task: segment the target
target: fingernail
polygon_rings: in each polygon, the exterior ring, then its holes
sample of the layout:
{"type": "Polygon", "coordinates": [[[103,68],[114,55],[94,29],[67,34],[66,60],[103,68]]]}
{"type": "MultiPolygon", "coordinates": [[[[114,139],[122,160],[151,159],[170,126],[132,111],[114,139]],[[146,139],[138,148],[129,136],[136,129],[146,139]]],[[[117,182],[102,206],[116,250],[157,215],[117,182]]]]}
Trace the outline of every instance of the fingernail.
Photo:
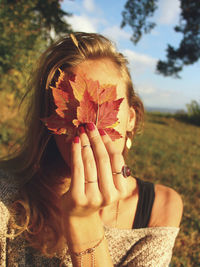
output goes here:
{"type": "Polygon", "coordinates": [[[74,144],[75,143],[79,143],[79,136],[75,136],[73,139],[74,144]]]}
{"type": "Polygon", "coordinates": [[[87,123],[87,125],[86,125],[88,130],[91,131],[95,130],[95,127],[93,123],[87,123]]]}
{"type": "Polygon", "coordinates": [[[98,129],[100,135],[102,136],[106,135],[105,131],[102,129],[98,129]]]}
{"type": "Polygon", "coordinates": [[[80,134],[85,133],[85,130],[83,126],[80,126],[79,128],[79,132],[80,134]]]}

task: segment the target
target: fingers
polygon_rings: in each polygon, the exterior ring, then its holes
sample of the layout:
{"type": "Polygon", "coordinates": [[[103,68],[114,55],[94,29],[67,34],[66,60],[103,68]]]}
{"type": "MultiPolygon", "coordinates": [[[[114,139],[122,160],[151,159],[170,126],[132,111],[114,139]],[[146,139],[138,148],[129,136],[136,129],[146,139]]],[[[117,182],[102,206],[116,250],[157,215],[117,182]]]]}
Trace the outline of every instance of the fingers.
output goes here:
{"type": "Polygon", "coordinates": [[[119,196],[120,193],[121,197],[125,192],[125,186],[124,177],[118,174],[113,176],[112,172],[120,172],[122,167],[124,164],[124,160],[122,154],[118,152],[114,144],[108,135],[103,131],[97,129],[95,125],[87,124],[87,131],[88,137],[90,141],[94,155],[96,163],[99,180],[99,185],[101,192],[103,192],[105,198],[109,199],[110,197],[115,198],[119,196]]]}
{"type": "Polygon", "coordinates": [[[113,181],[112,174],[112,170],[111,168],[109,155],[104,144],[100,135],[99,132],[94,124],[87,124],[86,130],[90,141],[95,160],[96,163],[99,180],[99,185],[101,192],[103,192],[105,196],[109,196],[111,191],[113,193],[116,189],[113,181]]]}
{"type": "Polygon", "coordinates": [[[79,136],[75,136],[73,140],[71,149],[72,153],[71,152],[72,156],[71,161],[72,177],[71,182],[70,189],[72,193],[72,197],[75,196],[80,196],[80,197],[84,196],[85,184],[84,186],[85,180],[83,173],[84,175],[84,167],[81,154],[81,144],[79,136]]]}
{"type": "Polygon", "coordinates": [[[113,172],[121,172],[122,166],[126,165],[125,164],[124,157],[123,159],[122,153],[120,153],[118,149],[113,142],[109,136],[105,131],[101,130],[100,131],[101,137],[110,159],[110,161],[112,172],[113,179],[115,186],[118,190],[120,193],[121,197],[123,197],[123,195],[126,195],[126,189],[127,191],[126,182],[127,182],[125,178],[124,178],[122,174],[113,174],[113,172]]]}
{"type": "Polygon", "coordinates": [[[120,172],[123,165],[124,165],[124,161],[123,157],[121,153],[117,152],[113,143],[109,136],[102,131],[98,131],[98,130],[94,124],[87,124],[86,128],[80,127],[79,131],[80,137],[79,142],[73,142],[72,147],[72,167],[73,165],[72,174],[73,174],[71,186],[74,194],[84,195],[89,202],[101,203],[101,201],[107,205],[115,201],[124,194],[126,186],[125,185],[126,182],[123,176],[120,174],[113,175],[112,171],[113,172],[120,172]],[[87,183],[87,181],[94,181],[98,181],[93,183],[87,183]]]}
{"type": "Polygon", "coordinates": [[[85,193],[88,199],[91,200],[95,198],[100,197],[100,193],[98,184],[98,180],[97,169],[95,160],[93,152],[91,146],[90,141],[83,126],[82,125],[79,129],[80,138],[81,142],[81,151],[82,159],[84,167],[85,187],[85,193]]]}

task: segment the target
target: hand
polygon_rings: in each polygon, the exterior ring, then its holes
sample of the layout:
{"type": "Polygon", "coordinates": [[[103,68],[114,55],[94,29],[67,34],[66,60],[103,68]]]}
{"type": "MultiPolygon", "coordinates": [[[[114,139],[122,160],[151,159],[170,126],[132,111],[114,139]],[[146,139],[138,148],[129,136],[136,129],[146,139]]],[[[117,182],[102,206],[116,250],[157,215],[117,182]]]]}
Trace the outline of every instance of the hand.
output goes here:
{"type": "Polygon", "coordinates": [[[107,134],[103,135],[100,135],[98,130],[95,125],[90,123],[86,128],[85,133],[83,127],[79,137],[75,137],[76,143],[73,140],[72,145],[71,163],[72,177],[71,184],[68,192],[63,195],[62,200],[64,213],[70,216],[81,217],[86,217],[98,212],[101,208],[118,201],[126,196],[126,180],[121,173],[113,175],[112,172],[119,172],[124,164],[124,159],[121,153],[118,152],[114,143],[107,134]],[[94,183],[84,183],[89,180],[90,181],[98,180],[94,183]],[[82,146],[90,143],[90,146],[82,147],[82,146]]]}

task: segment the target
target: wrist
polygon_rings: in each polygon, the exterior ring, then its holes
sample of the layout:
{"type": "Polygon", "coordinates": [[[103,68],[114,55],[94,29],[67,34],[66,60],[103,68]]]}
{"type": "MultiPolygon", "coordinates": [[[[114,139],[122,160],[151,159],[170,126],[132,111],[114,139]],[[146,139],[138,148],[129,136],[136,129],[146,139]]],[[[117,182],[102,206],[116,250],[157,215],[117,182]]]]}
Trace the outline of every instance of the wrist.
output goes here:
{"type": "Polygon", "coordinates": [[[71,216],[65,219],[64,228],[65,235],[69,248],[74,251],[81,251],[86,249],[94,245],[100,240],[101,240],[104,235],[104,228],[102,222],[98,213],[91,215],[87,217],[77,217],[71,216]]]}

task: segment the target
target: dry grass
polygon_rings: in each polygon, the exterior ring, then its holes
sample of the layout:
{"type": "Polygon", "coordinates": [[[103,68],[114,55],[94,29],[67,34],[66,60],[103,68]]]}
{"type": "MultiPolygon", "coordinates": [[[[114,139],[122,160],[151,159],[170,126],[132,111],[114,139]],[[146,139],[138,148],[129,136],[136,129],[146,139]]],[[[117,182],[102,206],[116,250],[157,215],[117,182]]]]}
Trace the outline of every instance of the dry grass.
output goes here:
{"type": "Polygon", "coordinates": [[[139,177],[143,177],[144,179],[169,186],[173,188],[181,194],[184,204],[184,211],[180,233],[177,239],[172,260],[172,266],[183,266],[187,267],[194,266],[200,266],[200,214],[199,210],[200,204],[200,127],[195,126],[178,121],[172,117],[167,117],[156,114],[146,114],[146,121],[143,135],[137,137],[129,154],[129,164],[131,167],[134,174],[139,177]]]}

